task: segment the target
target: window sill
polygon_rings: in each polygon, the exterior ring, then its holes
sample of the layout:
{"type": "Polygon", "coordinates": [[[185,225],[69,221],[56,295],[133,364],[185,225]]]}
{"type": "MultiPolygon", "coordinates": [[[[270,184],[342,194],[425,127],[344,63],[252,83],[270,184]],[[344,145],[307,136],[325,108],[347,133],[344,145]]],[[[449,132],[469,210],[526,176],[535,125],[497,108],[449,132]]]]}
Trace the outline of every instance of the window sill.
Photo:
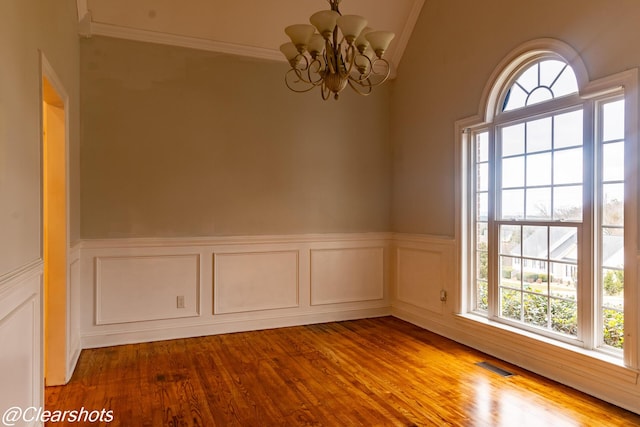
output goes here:
{"type": "Polygon", "coordinates": [[[522,350],[541,355],[553,354],[560,364],[565,360],[575,363],[568,365],[573,367],[583,364],[589,364],[590,370],[600,364],[600,371],[606,375],[611,375],[637,385],[640,371],[624,365],[622,358],[599,351],[586,349],[570,344],[539,335],[497,322],[488,319],[482,316],[471,313],[456,314],[457,321],[462,329],[471,333],[480,332],[489,339],[489,344],[494,341],[490,336],[495,334],[495,343],[504,340],[504,334],[508,334],[515,340],[521,341],[515,344],[524,344],[522,350]],[[580,355],[582,360],[576,360],[575,355],[580,355]]]}

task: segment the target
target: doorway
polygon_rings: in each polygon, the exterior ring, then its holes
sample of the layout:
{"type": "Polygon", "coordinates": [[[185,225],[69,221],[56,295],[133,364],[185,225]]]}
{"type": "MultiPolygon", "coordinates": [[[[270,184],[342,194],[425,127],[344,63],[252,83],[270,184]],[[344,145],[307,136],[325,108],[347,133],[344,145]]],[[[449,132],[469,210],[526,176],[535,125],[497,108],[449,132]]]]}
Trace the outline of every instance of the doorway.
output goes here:
{"type": "Polygon", "coordinates": [[[67,97],[50,65],[43,56],[42,61],[42,221],[42,250],[44,263],[43,292],[43,349],[45,386],[66,384],[67,378],[67,364],[68,306],[67,302],[68,288],[67,254],[68,250],[67,167],[67,97]]]}

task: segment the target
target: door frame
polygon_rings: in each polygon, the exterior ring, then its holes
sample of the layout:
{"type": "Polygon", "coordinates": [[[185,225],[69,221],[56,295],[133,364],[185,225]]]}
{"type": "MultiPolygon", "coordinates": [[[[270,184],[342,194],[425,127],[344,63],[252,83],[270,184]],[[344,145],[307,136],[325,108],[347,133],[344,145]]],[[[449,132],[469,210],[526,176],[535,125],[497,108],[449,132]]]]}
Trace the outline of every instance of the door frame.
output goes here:
{"type": "MultiPolygon", "coordinates": [[[[65,279],[64,290],[65,294],[64,307],[49,307],[46,297],[44,275],[42,286],[42,303],[41,312],[43,325],[42,332],[42,352],[41,356],[44,378],[48,373],[45,369],[45,362],[48,353],[46,337],[47,330],[45,308],[49,310],[53,309],[57,316],[64,316],[65,334],[63,349],[64,367],[57,368],[55,374],[46,385],[60,384],[68,382],[71,376],[70,358],[69,354],[71,330],[70,319],[70,273],[69,264],[70,242],[70,212],[69,143],[69,96],[61,80],[44,53],[40,50],[40,132],[41,144],[40,149],[41,169],[41,222],[40,251],[45,271],[47,267],[44,252],[45,247],[44,240],[45,221],[44,202],[44,169],[46,160],[44,156],[44,113],[44,103],[48,103],[46,98],[44,81],[46,80],[62,103],[64,112],[64,157],[65,215],[64,259],[65,279]]],[[[52,347],[61,345],[56,342],[52,347]]]]}

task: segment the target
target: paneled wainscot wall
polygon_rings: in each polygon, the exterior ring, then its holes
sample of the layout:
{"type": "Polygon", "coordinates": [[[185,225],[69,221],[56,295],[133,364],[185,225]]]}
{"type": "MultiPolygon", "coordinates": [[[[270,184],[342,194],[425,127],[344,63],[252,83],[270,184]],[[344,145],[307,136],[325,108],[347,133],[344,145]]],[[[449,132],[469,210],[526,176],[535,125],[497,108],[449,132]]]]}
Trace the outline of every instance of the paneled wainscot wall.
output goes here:
{"type": "Polygon", "coordinates": [[[235,237],[183,239],[139,239],[89,240],[81,242],[81,317],[80,326],[83,348],[295,325],[387,315],[391,313],[389,289],[389,262],[391,237],[389,233],[235,237]]]}
{"type": "Polygon", "coordinates": [[[2,346],[0,353],[0,402],[7,405],[2,410],[12,407],[30,408],[43,406],[43,399],[44,375],[41,362],[42,346],[42,314],[41,306],[42,296],[43,264],[41,260],[35,260],[29,264],[0,277],[0,342],[2,346]]]}

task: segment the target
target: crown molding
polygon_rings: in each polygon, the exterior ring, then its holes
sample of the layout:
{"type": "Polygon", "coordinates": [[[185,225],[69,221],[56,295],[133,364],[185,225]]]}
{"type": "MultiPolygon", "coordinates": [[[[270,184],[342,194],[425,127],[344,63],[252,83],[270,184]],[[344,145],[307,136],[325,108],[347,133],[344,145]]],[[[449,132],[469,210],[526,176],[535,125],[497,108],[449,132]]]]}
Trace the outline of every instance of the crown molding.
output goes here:
{"type": "Polygon", "coordinates": [[[85,16],[89,13],[88,8],[88,0],[78,0],[76,1],[78,20],[79,22],[82,21],[85,16]]]}
{"type": "Polygon", "coordinates": [[[420,14],[424,4],[425,0],[414,0],[412,8],[408,16],[404,27],[396,42],[396,46],[390,62],[392,62],[397,67],[399,64],[410,39],[420,14]]]}
{"type": "MultiPolygon", "coordinates": [[[[280,51],[276,49],[271,49],[192,37],[120,26],[92,21],[91,14],[87,7],[87,0],[77,0],[78,16],[80,24],[79,33],[86,37],[96,35],[145,42],[161,44],[248,57],[280,62],[286,62],[280,51]]],[[[426,0],[414,0],[413,4],[402,30],[395,42],[395,48],[389,61],[391,65],[391,79],[397,78],[397,69],[414,29],[424,4],[426,0]]]]}
{"type": "MultiPolygon", "coordinates": [[[[280,62],[287,62],[280,51],[243,45],[196,38],[124,27],[100,23],[91,23],[89,31],[80,35],[87,37],[95,35],[137,41],[182,47],[206,51],[249,57],[280,62]]],[[[390,80],[396,79],[397,74],[396,70],[397,62],[390,60],[391,67],[390,80]]]]}
{"type": "Polygon", "coordinates": [[[280,51],[275,50],[210,40],[151,31],[130,28],[101,23],[91,22],[91,35],[95,35],[146,42],[189,48],[207,51],[250,57],[281,62],[286,62],[280,51]]]}

